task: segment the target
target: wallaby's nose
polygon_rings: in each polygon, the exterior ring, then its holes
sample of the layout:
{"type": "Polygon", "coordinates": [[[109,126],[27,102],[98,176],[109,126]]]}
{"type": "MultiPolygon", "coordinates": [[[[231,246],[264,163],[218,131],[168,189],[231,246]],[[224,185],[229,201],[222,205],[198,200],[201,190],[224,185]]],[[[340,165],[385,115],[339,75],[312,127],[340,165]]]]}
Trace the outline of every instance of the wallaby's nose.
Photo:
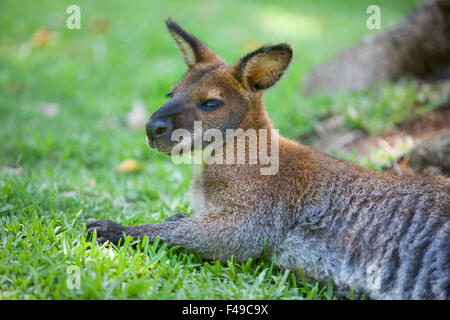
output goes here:
{"type": "Polygon", "coordinates": [[[161,137],[167,134],[170,130],[170,121],[166,119],[156,118],[158,119],[150,119],[146,124],[146,128],[147,136],[151,139],[156,139],[161,137]]]}

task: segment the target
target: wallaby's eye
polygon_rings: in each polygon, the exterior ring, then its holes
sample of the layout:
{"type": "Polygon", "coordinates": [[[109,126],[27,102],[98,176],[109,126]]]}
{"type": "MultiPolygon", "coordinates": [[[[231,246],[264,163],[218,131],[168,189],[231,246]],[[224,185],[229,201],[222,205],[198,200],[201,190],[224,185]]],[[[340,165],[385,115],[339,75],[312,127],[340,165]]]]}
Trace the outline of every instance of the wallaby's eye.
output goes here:
{"type": "Polygon", "coordinates": [[[172,98],[173,94],[170,92],[168,93],[166,93],[165,96],[167,98],[172,98]]]}
{"type": "Polygon", "coordinates": [[[220,101],[216,99],[210,99],[201,104],[201,107],[208,110],[216,109],[222,106],[223,103],[220,101]]]}

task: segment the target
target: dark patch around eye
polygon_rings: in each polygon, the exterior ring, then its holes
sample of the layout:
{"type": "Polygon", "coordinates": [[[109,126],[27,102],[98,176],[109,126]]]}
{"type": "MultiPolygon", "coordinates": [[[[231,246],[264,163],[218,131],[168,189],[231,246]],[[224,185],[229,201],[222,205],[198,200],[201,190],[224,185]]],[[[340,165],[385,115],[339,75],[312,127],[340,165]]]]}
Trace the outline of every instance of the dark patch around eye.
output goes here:
{"type": "Polygon", "coordinates": [[[200,104],[201,107],[206,110],[211,110],[216,109],[222,106],[223,103],[220,101],[216,99],[210,99],[200,104]]]}

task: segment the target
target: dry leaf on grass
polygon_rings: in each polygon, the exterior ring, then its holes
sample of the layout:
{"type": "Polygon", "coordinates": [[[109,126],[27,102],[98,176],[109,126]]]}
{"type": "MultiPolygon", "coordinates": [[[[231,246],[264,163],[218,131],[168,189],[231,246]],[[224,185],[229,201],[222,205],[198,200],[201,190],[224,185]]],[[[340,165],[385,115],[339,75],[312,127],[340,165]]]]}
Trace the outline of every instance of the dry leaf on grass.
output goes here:
{"type": "Polygon", "coordinates": [[[52,37],[52,33],[49,29],[45,28],[40,28],[33,34],[32,38],[32,42],[34,46],[41,46],[46,45],[50,43],[52,37]]]}
{"type": "Polygon", "coordinates": [[[2,172],[3,174],[7,174],[18,175],[22,173],[22,168],[20,167],[15,168],[13,167],[2,167],[2,172]]]}
{"type": "Polygon", "coordinates": [[[134,159],[132,159],[130,158],[123,161],[116,169],[116,171],[122,173],[135,172],[139,172],[141,169],[141,167],[139,163],[134,159]]]}
{"type": "Polygon", "coordinates": [[[39,105],[39,109],[38,109],[40,113],[52,118],[56,117],[59,114],[60,110],[59,104],[54,102],[41,102],[39,105]]]}
{"type": "Polygon", "coordinates": [[[145,107],[145,106],[142,100],[138,99],[133,102],[132,109],[127,115],[126,118],[126,122],[128,126],[134,129],[141,129],[145,128],[145,124],[149,117],[149,114],[145,107]]]}

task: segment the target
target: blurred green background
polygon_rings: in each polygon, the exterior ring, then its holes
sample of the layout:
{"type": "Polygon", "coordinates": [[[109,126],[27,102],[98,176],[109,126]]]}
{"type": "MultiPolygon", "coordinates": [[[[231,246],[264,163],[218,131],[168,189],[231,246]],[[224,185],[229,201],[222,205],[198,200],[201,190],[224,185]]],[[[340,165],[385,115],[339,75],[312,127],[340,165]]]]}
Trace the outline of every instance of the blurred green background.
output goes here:
{"type": "MultiPolygon", "coordinates": [[[[366,28],[367,7],[375,3],[381,7],[382,29],[398,21],[419,1],[414,0],[380,1],[371,0],[217,1],[2,1],[0,7],[0,297],[7,298],[253,298],[297,298],[310,294],[310,298],[325,298],[317,289],[311,296],[311,286],[301,291],[294,283],[278,291],[284,273],[276,271],[251,292],[236,277],[228,276],[229,266],[213,277],[208,273],[200,280],[204,262],[187,252],[172,257],[166,247],[166,256],[182,266],[185,278],[174,280],[181,271],[173,266],[152,266],[160,280],[142,270],[148,270],[147,260],[130,263],[136,256],[132,248],[112,255],[83,240],[83,223],[88,218],[110,219],[125,224],[149,223],[160,221],[177,212],[191,212],[187,191],[191,175],[190,166],[175,166],[170,159],[146,148],[144,130],[132,130],[123,120],[136,100],[142,100],[150,114],[166,101],[164,94],[187,71],[173,40],[166,30],[164,21],[169,16],[212,48],[230,63],[266,43],[289,42],[294,50],[294,60],[280,84],[266,93],[265,102],[275,126],[285,136],[295,139],[312,130],[317,119],[334,108],[332,96],[302,97],[301,80],[313,66],[326,60],[372,31],[366,28]],[[82,291],[70,291],[65,286],[65,267],[77,264],[82,270],[82,291]],[[66,29],[66,7],[76,3],[81,9],[81,30],[66,29]],[[139,173],[119,174],[114,169],[126,158],[136,159],[142,165],[139,173]],[[98,277],[90,277],[93,269],[98,277]]],[[[250,284],[256,277],[243,281],[250,284]]]]}

